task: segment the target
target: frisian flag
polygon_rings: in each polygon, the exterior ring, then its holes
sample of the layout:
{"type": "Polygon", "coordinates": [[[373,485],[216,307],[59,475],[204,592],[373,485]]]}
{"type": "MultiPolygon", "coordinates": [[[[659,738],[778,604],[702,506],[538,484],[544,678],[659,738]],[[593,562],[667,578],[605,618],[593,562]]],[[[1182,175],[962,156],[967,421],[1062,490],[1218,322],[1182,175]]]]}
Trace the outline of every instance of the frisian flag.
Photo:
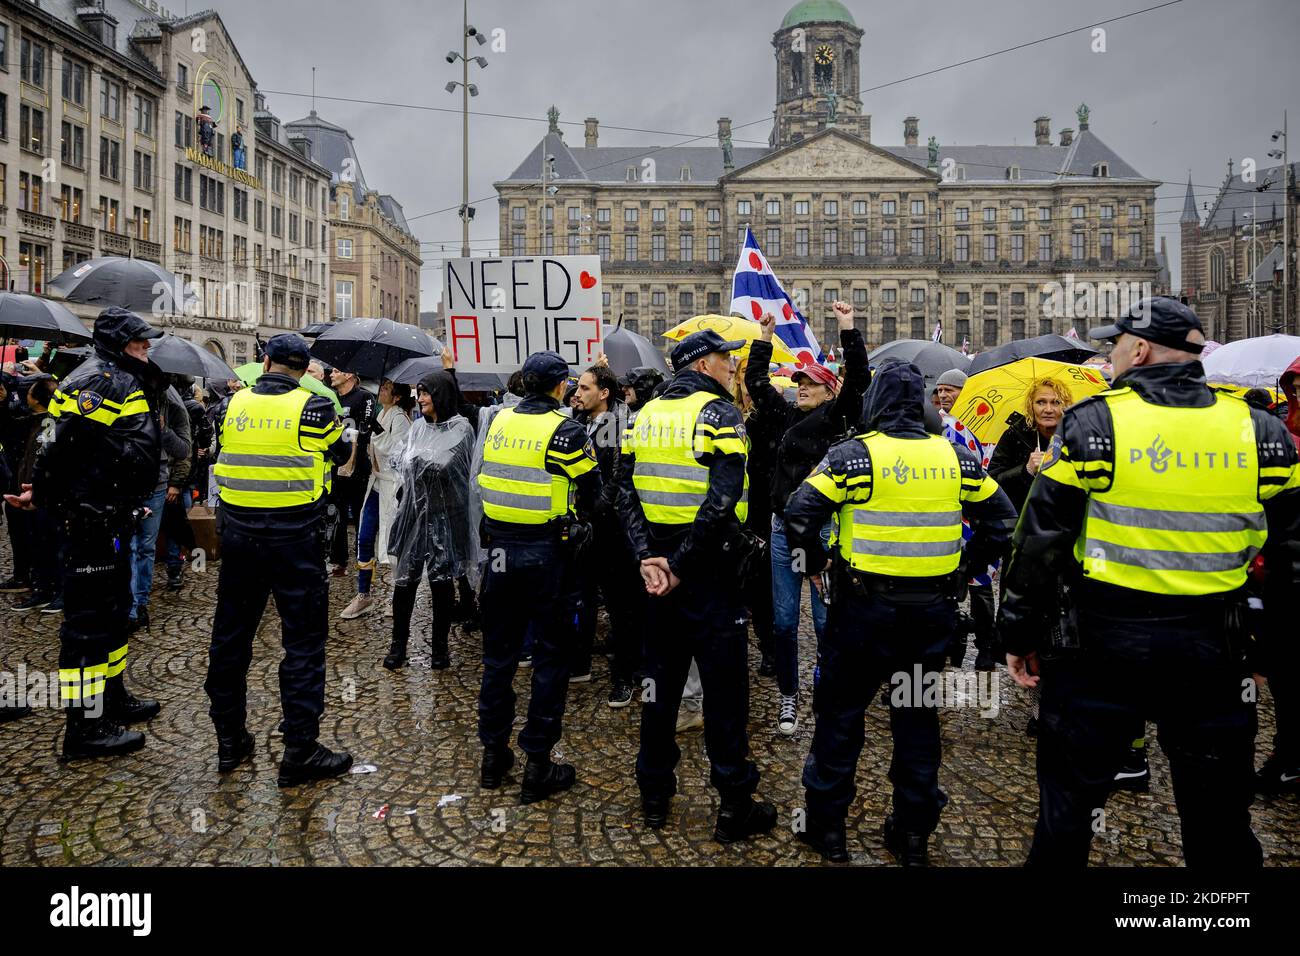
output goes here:
{"type": "Polygon", "coordinates": [[[733,294],[729,310],[757,321],[767,312],[776,316],[775,333],[796,357],[798,366],[814,362],[821,363],[826,359],[804,316],[795,308],[792,300],[780,284],[757,243],[751,229],[747,227],[745,239],[733,277],[733,294]]]}
{"type": "Polygon", "coordinates": [[[932,338],[932,342],[940,342],[943,328],[941,319],[937,323],[933,331],[932,338]]]}

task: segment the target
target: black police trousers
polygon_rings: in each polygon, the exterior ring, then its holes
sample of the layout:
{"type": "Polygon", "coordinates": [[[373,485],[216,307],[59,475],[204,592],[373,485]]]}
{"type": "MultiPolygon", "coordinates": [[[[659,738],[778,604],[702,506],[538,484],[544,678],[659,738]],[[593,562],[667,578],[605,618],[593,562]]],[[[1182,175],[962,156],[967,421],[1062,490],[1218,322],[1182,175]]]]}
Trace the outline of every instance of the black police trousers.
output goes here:
{"type": "Polygon", "coordinates": [[[957,618],[954,600],[938,593],[862,594],[845,585],[829,609],[828,628],[821,645],[820,680],[814,696],[815,732],[802,777],[809,814],[830,821],[843,821],[856,795],[854,777],[864,742],[864,713],[883,683],[890,683],[890,718],[893,752],[889,775],[893,785],[893,814],[900,831],[927,835],[934,830],[947,797],[937,784],[941,753],[939,714],[932,700],[927,707],[923,688],[928,675],[940,675],[957,618]],[[919,665],[923,686],[914,686],[919,665]]]}
{"type": "Polygon", "coordinates": [[[676,742],[676,724],[682,693],[692,658],[697,662],[703,693],[704,741],[711,769],[711,782],[724,801],[744,801],[756,790],[759,777],[756,765],[749,758],[747,728],[749,709],[747,616],[739,584],[719,580],[719,576],[701,580],[684,580],[666,596],[649,598],[644,670],[651,683],[644,688],[636,777],[643,797],[669,797],[677,792],[675,769],[681,754],[676,742]]]}
{"type": "Polygon", "coordinates": [[[70,520],[65,526],[64,552],[63,619],[60,631],[59,661],[62,702],[64,706],[75,707],[102,693],[107,679],[119,677],[126,668],[128,616],[132,605],[130,540],[134,530],[129,517],[111,521],[70,520]],[[74,679],[72,671],[80,671],[80,680],[74,679]]]}
{"type": "Polygon", "coordinates": [[[546,757],[560,738],[576,631],[574,623],[577,601],[571,577],[573,563],[566,546],[557,539],[513,542],[493,538],[486,546],[488,560],[481,598],[483,642],[483,673],[478,706],[478,736],[485,749],[506,750],[515,718],[516,695],[512,686],[526,634],[532,625],[533,636],[531,691],[526,724],[519,734],[518,744],[529,756],[546,757]]]}
{"type": "Polygon", "coordinates": [[[1042,660],[1037,766],[1041,806],[1027,865],[1086,867],[1093,832],[1106,832],[1104,810],[1113,779],[1129,751],[1136,728],[1146,719],[1156,722],[1159,743],[1168,758],[1181,826],[1184,858],[1188,866],[1256,866],[1262,863],[1261,848],[1251,828],[1249,809],[1253,799],[1253,753],[1256,724],[1255,705],[1247,691],[1248,667],[1225,643],[1222,613],[1171,614],[1154,611],[1142,616],[1121,617],[1090,604],[1080,606],[1080,651],[1042,660]]]}
{"type": "Polygon", "coordinates": [[[325,672],[325,645],[328,635],[328,578],[325,565],[325,545],[319,523],[313,522],[294,537],[281,538],[250,534],[227,523],[222,532],[217,601],[205,689],[211,701],[210,714],[219,735],[235,734],[246,725],[247,675],[251,663],[254,638],[271,595],[281,620],[281,638],[284,652],[279,671],[285,749],[304,749],[316,744],[324,702],[325,672]]]}

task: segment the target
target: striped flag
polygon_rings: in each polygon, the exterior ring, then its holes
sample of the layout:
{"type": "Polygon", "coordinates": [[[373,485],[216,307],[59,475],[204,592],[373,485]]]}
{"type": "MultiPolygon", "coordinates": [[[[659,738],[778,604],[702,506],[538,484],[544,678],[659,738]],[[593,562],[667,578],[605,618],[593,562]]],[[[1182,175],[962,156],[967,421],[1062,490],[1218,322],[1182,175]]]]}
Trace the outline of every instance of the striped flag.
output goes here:
{"type": "Polygon", "coordinates": [[[936,323],[936,325],[932,335],[932,342],[939,342],[942,334],[942,322],[941,320],[936,323]]]}
{"type": "Polygon", "coordinates": [[[751,229],[747,227],[746,236],[733,277],[733,290],[730,311],[758,321],[765,314],[770,313],[776,317],[775,333],[797,358],[797,366],[824,361],[824,355],[806,319],[795,307],[791,298],[784,290],[758,246],[751,229]]]}

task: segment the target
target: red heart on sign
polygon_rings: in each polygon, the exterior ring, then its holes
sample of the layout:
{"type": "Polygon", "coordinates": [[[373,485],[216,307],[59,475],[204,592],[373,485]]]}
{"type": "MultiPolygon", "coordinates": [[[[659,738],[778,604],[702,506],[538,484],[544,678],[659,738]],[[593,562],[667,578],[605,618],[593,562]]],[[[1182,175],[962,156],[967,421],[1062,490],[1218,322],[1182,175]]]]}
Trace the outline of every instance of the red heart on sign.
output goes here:
{"type": "Polygon", "coordinates": [[[751,310],[755,321],[760,321],[763,314],[763,310],[759,303],[751,300],[751,310]]]}
{"type": "Polygon", "coordinates": [[[788,320],[792,319],[793,315],[793,311],[791,305],[787,302],[782,305],[782,310],[784,317],[788,320]]]}
{"type": "Polygon", "coordinates": [[[752,268],[759,270],[762,268],[762,262],[757,253],[751,252],[749,256],[749,262],[752,268]]]}
{"type": "Polygon", "coordinates": [[[580,284],[583,289],[589,289],[593,287],[597,284],[597,279],[585,270],[580,273],[580,284]]]}

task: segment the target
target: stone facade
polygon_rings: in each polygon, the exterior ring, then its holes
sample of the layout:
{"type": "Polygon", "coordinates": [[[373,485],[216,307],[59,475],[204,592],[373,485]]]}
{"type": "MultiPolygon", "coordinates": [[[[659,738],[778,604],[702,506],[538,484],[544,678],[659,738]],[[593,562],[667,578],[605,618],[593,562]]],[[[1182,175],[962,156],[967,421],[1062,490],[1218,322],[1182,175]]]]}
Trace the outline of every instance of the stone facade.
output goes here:
{"type": "MultiPolygon", "coordinates": [[[[0,147],[4,193],[0,198],[0,252],[5,258],[7,288],[38,292],[63,269],[97,255],[133,256],[158,262],[193,283],[200,300],[196,313],[159,319],[160,323],[237,365],[254,358],[254,336],[303,327],[326,316],[328,261],[322,204],[330,174],[287,141],[275,116],[267,111],[248,69],[216,12],[166,20],[135,0],[107,0],[100,6],[63,0],[39,5],[7,3],[0,13],[5,50],[0,75],[5,121],[0,147]],[[211,106],[217,132],[213,157],[200,151],[195,117],[202,105],[211,106]],[[241,126],[246,145],[246,169],[237,171],[229,137],[241,126]]],[[[87,319],[97,310],[75,307],[87,319]]]]}
{"type": "Polygon", "coordinates": [[[920,144],[920,120],[906,118],[902,146],[877,146],[856,99],[861,33],[840,4],[817,0],[797,5],[775,36],[779,98],[769,147],[732,146],[730,120],[720,120],[718,147],[601,147],[598,119],[587,118],[583,147],[568,147],[556,124],[508,178],[497,183],[501,255],[592,253],[602,256],[607,318],[653,337],[690,315],[728,310],[732,270],[747,225],[824,345],[835,341],[830,304],[836,297],[852,301],[869,344],[878,345],[896,338],[928,338],[942,321],[941,341],[974,350],[1049,331],[1085,330],[1101,311],[1116,309],[1124,292],[1151,292],[1159,274],[1155,244],[1155,182],[1140,175],[1091,132],[1087,106],[1078,110],[1079,130],[1061,130],[1061,142],[1051,143],[1048,117],[1035,117],[1033,146],[946,146],[920,144]],[[1047,312],[1044,303],[1069,284],[1094,283],[1092,313],[1047,312]],[[826,94],[807,90],[809,55],[825,44],[835,51],[821,85],[841,90],[832,124],[826,94]],[[553,156],[555,195],[542,199],[541,157],[553,156]],[[804,30],[803,74],[790,47],[797,29],[804,30]],[[798,18],[805,10],[839,19],[805,22],[798,18]]]}

